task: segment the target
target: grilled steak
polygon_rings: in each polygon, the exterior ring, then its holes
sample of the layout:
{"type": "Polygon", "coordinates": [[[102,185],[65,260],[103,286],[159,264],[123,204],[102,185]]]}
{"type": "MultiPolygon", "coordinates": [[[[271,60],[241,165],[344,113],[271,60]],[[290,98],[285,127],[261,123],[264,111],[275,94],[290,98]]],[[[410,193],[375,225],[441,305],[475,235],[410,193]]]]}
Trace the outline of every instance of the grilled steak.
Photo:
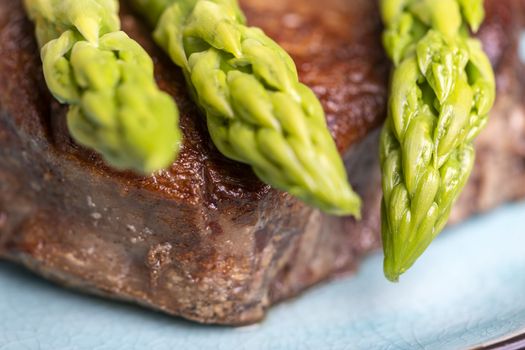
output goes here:
{"type": "MultiPolygon", "coordinates": [[[[363,221],[327,216],[259,182],[248,167],[225,159],[211,144],[203,119],[187,95],[181,73],[152,42],[147,29],[124,8],[122,17],[124,29],[148,49],[154,58],[159,85],[176,98],[180,106],[184,143],[180,157],[170,169],[147,178],[111,170],[93,153],[74,144],[68,135],[65,123],[65,108],[56,103],[45,87],[32,26],[26,18],[20,0],[0,0],[0,257],[24,264],[45,277],[83,291],[134,302],[200,322],[237,325],[259,321],[271,304],[293,296],[316,283],[354,270],[362,257],[379,247],[379,201],[381,193],[378,160],[378,128],[383,121],[386,108],[389,64],[381,48],[381,25],[376,2],[368,0],[290,0],[286,1],[250,0],[241,1],[251,23],[261,27],[287,49],[297,62],[302,81],[311,86],[321,99],[327,113],[328,123],[346,163],[354,186],[364,199],[363,221]]],[[[488,17],[480,33],[497,73],[498,97],[490,124],[478,141],[478,158],[474,174],[453,216],[456,221],[504,202],[525,196],[525,150],[524,77],[516,53],[517,37],[520,25],[518,1],[491,0],[486,2],[488,17]]]]}

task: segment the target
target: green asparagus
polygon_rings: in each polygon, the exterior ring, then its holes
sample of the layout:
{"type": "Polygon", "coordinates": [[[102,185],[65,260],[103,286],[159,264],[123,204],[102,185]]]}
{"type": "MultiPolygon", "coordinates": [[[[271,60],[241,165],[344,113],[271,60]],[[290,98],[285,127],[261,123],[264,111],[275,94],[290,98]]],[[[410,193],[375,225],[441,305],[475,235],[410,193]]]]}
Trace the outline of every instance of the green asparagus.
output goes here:
{"type": "Polygon", "coordinates": [[[388,117],[381,136],[380,155],[383,194],[382,207],[382,237],[385,255],[384,270],[387,278],[395,282],[413,264],[445,226],[453,205],[466,183],[473,167],[475,154],[472,144],[473,140],[485,125],[495,97],[495,81],[490,63],[483,51],[479,41],[470,37],[469,30],[476,31],[483,20],[483,0],[381,0],[382,16],[386,27],[383,38],[385,49],[395,65],[392,77],[388,117]]]}
{"type": "Polygon", "coordinates": [[[178,110],[172,98],[158,89],[153,77],[153,62],[141,46],[121,31],[118,15],[118,0],[25,0],[26,10],[36,25],[36,34],[40,46],[45,79],[52,94],[61,102],[70,105],[67,117],[68,127],[72,136],[77,142],[102,154],[106,162],[119,169],[130,169],[145,175],[168,166],[172,163],[178,152],[181,136],[178,126],[178,110]]]}
{"type": "Polygon", "coordinates": [[[299,83],[295,64],[286,52],[259,29],[246,26],[244,17],[236,0],[132,0],[133,5],[156,27],[154,34],[155,41],[168,52],[174,62],[183,69],[189,86],[197,103],[206,113],[209,132],[217,148],[227,157],[250,165],[261,180],[277,188],[286,191],[310,204],[335,215],[353,214],[358,216],[360,211],[360,200],[350,187],[342,160],[327,127],[322,107],[313,92],[303,84],[299,83]]]}

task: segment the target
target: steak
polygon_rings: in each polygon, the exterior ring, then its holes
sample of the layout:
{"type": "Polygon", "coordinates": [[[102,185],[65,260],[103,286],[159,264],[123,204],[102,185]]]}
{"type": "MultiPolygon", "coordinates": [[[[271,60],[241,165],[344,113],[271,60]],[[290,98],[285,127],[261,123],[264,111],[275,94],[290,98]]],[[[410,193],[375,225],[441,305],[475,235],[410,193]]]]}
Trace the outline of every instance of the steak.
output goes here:
{"type": "MultiPolygon", "coordinates": [[[[296,61],[302,81],[314,89],[326,110],[329,127],[344,158],[353,185],[364,200],[363,219],[357,223],[352,217],[331,217],[261,183],[248,167],[225,159],[211,143],[204,120],[187,94],[182,73],[151,41],[148,29],[126,9],[122,9],[123,28],[147,49],[154,58],[158,83],[162,89],[173,95],[179,104],[184,141],[179,159],[168,169],[147,177],[112,170],[95,154],[75,144],[69,137],[65,123],[66,107],[59,105],[50,95],[45,85],[32,25],[25,16],[20,0],[0,0],[0,257],[23,264],[40,275],[81,291],[133,302],[199,322],[232,325],[248,324],[261,320],[270,305],[296,295],[316,283],[354,271],[362,258],[380,247],[379,229],[380,177],[378,161],[378,130],[385,116],[390,65],[381,47],[381,25],[376,1],[366,0],[272,0],[241,0],[250,23],[259,26],[286,48],[296,61]]],[[[517,51],[523,1],[486,0],[487,19],[479,34],[497,74],[498,96],[489,125],[477,141],[477,162],[474,173],[453,214],[454,222],[512,200],[525,197],[525,147],[524,78],[517,51]]]]}

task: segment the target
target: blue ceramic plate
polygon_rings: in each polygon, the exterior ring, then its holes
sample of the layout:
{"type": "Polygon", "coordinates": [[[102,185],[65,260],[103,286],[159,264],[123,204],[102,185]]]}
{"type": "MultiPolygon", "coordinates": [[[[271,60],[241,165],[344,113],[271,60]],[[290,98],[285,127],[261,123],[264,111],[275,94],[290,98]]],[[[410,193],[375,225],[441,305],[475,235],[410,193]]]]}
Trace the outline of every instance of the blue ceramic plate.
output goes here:
{"type": "Polygon", "coordinates": [[[525,329],[525,203],[509,206],[446,231],[398,284],[391,284],[384,279],[382,272],[382,255],[378,254],[367,259],[356,276],[317,287],[295,300],[275,307],[264,322],[254,326],[239,328],[200,326],[128,305],[77,294],[53,285],[7,263],[0,263],[0,350],[58,350],[211,349],[390,349],[464,349],[478,346],[516,335],[525,329]]]}

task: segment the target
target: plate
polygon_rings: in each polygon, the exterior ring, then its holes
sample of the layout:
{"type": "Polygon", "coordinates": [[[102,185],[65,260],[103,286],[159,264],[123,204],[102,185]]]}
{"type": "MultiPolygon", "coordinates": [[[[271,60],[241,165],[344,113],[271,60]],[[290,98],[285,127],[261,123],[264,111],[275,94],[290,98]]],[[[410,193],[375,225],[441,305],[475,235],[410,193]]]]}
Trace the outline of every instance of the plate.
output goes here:
{"type": "Polygon", "coordinates": [[[496,342],[520,334],[525,328],[525,203],[508,206],[445,231],[415,265],[397,284],[388,283],[382,275],[382,257],[380,253],[368,258],[355,276],[328,283],[310,290],[297,299],[278,305],[269,312],[268,318],[258,325],[238,328],[202,326],[126,304],[83,295],[60,288],[8,263],[0,263],[0,350],[48,350],[223,349],[342,349],[440,349],[467,349],[496,342]]]}

